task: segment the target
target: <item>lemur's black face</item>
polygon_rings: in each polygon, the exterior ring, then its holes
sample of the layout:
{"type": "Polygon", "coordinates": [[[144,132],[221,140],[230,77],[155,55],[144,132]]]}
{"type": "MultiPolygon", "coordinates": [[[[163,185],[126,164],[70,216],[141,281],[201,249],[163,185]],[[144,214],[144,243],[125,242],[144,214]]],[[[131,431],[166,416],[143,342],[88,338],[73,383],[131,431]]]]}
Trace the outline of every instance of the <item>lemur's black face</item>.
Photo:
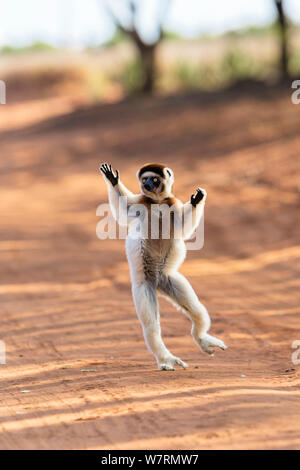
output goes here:
{"type": "Polygon", "coordinates": [[[142,178],[142,183],[145,190],[149,192],[157,192],[161,184],[161,180],[159,176],[146,176],[142,178]]]}

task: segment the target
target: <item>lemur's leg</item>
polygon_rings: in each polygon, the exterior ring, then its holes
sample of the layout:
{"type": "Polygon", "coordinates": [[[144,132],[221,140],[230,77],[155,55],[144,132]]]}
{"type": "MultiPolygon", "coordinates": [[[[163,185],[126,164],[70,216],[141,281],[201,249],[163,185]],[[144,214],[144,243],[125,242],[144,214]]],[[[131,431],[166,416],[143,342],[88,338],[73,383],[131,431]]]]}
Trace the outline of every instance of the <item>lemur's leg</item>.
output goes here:
{"type": "Polygon", "coordinates": [[[222,349],[226,349],[226,345],[220,340],[207,334],[211,323],[209,315],[205,307],[200,302],[192,287],[184,276],[179,273],[174,273],[163,277],[159,285],[159,290],[162,294],[167,296],[172,302],[174,302],[185,311],[192,321],[193,322],[191,333],[197,345],[200,346],[203,351],[209,354],[214,354],[212,347],[218,347],[222,349]]]}
{"type": "Polygon", "coordinates": [[[172,355],[163,342],[161,335],[160,321],[157,297],[155,287],[150,283],[144,282],[140,284],[133,284],[132,290],[137,314],[141,322],[146,343],[149,349],[154,355],[157,361],[160,370],[174,370],[174,365],[177,364],[185,368],[188,366],[178,358],[172,355]]]}

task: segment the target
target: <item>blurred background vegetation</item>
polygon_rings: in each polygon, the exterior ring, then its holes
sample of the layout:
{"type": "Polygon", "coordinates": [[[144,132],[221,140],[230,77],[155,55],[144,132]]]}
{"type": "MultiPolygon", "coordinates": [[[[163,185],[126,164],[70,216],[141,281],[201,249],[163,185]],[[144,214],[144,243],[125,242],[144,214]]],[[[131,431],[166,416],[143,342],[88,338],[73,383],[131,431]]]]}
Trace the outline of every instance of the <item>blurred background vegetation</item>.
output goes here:
{"type": "MultiPolygon", "coordinates": [[[[10,102],[42,98],[61,95],[71,98],[78,102],[84,101],[89,102],[99,101],[112,102],[133,94],[161,94],[181,92],[192,90],[205,90],[210,91],[242,83],[256,82],[273,83],[283,82],[300,73],[300,28],[285,11],[285,1],[260,0],[274,4],[274,19],[270,24],[248,26],[240,29],[229,30],[221,34],[202,34],[191,38],[183,37],[176,32],[170,31],[164,26],[170,10],[174,6],[170,0],[162,0],[156,15],[149,17],[148,21],[153,24],[155,33],[151,39],[146,41],[139,26],[139,17],[146,1],[121,0],[114,2],[107,0],[98,0],[107,15],[107,20],[114,24],[113,36],[103,43],[77,48],[51,44],[39,39],[25,45],[3,44],[0,50],[2,67],[1,78],[7,81],[10,102]]],[[[226,2],[221,2],[224,9],[226,2]]]]}

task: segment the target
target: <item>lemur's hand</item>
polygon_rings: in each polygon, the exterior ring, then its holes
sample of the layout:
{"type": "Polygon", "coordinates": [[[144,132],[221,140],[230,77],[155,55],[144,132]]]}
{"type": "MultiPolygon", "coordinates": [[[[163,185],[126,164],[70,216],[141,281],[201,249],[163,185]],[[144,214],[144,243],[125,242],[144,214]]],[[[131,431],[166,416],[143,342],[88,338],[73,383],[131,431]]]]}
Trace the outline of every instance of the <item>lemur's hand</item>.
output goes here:
{"type": "Polygon", "coordinates": [[[112,169],[112,166],[107,164],[108,163],[105,163],[101,165],[100,170],[107,179],[111,182],[112,186],[114,186],[118,184],[119,180],[119,172],[120,171],[116,170],[116,176],[114,173],[112,169]]]}
{"type": "Polygon", "coordinates": [[[191,204],[195,207],[202,201],[205,202],[206,198],[206,192],[204,189],[200,188],[198,188],[195,194],[191,195],[191,199],[190,200],[191,204]]]}

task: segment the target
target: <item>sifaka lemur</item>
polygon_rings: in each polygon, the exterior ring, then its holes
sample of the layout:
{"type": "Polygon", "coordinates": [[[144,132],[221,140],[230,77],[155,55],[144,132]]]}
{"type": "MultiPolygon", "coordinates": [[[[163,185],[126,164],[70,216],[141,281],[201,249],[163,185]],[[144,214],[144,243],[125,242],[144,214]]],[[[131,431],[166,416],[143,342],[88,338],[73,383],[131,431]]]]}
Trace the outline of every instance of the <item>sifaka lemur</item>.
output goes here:
{"type": "Polygon", "coordinates": [[[157,294],[164,296],[183,311],[192,321],[192,336],[197,345],[206,353],[213,355],[215,346],[225,350],[226,346],[223,342],[207,333],[210,327],[210,318],[206,309],[200,302],[192,287],[184,276],[178,272],[178,268],[184,261],[186,254],[185,240],[189,239],[197,227],[203,214],[206,197],[205,190],[198,188],[185,205],[171,194],[174,181],[174,175],[172,169],[160,164],[149,164],[142,166],[137,173],[141,194],[136,195],[129,191],[120,180],[118,169],[114,172],[111,165],[104,163],[100,168],[108,189],[108,193],[111,210],[116,220],[120,223],[121,213],[124,209],[129,222],[135,222],[133,235],[130,230],[126,239],[126,252],[130,267],[133,297],[138,317],[142,325],[144,336],[149,350],[154,354],[160,370],[173,370],[176,364],[186,368],[187,364],[172,354],[166,347],[162,339],[157,294]],[[170,228],[168,237],[162,235],[161,222],[155,236],[151,236],[149,227],[156,217],[161,220],[164,207],[172,208],[170,228]],[[159,207],[158,212],[152,211],[153,207],[159,207]],[[182,214],[184,214],[184,223],[182,223],[182,214]]]}

